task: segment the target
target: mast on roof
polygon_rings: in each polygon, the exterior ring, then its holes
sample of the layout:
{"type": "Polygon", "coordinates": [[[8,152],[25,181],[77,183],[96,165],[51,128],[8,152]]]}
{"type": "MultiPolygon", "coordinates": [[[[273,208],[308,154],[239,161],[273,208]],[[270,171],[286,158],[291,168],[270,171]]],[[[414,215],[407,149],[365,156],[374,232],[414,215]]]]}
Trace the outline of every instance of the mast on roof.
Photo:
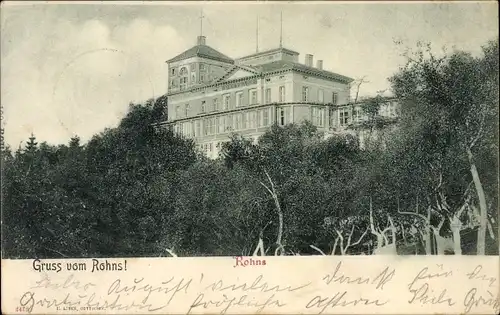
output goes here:
{"type": "Polygon", "coordinates": [[[259,16],[257,13],[256,26],[256,53],[260,52],[259,51],[259,16]]]}
{"type": "Polygon", "coordinates": [[[200,36],[203,36],[203,20],[204,16],[203,13],[203,9],[202,7],[200,14],[200,36]]]}
{"type": "Polygon", "coordinates": [[[281,10],[280,15],[280,40],[279,47],[282,48],[283,44],[283,15],[281,10]]]}

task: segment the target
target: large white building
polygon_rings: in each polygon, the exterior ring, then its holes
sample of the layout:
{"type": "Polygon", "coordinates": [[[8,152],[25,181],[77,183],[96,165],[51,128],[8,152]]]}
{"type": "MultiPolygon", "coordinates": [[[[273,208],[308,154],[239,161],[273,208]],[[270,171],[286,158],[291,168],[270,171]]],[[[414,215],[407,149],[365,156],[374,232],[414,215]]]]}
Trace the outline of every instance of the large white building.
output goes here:
{"type": "MultiPolygon", "coordinates": [[[[308,120],[327,134],[346,131],[346,127],[363,119],[359,104],[350,104],[350,85],[352,78],[323,69],[323,60],[317,60],[314,65],[313,56],[306,53],[303,64],[299,60],[299,52],[281,47],[234,59],[227,56],[208,45],[204,36],[198,36],[196,45],[167,61],[169,74],[167,121],[161,123],[188,137],[193,138],[199,147],[210,157],[214,158],[218,156],[221,142],[227,141],[233,132],[255,140],[273,124],[283,125],[308,120]]],[[[380,109],[386,116],[396,116],[395,102],[389,102],[380,109]]]]}

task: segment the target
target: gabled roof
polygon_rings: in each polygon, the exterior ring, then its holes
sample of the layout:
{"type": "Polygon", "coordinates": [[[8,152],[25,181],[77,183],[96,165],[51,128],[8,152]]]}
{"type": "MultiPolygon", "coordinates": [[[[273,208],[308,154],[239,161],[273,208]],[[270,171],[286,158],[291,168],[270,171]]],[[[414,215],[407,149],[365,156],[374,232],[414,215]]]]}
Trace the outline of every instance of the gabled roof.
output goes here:
{"type": "Polygon", "coordinates": [[[167,61],[167,63],[170,63],[186,59],[193,57],[200,57],[229,63],[234,64],[234,60],[207,45],[196,45],[173,58],[167,61]]]}
{"type": "Polygon", "coordinates": [[[251,66],[241,65],[233,65],[232,67],[228,69],[224,75],[214,80],[214,82],[221,82],[227,79],[239,70],[243,70],[248,72],[254,75],[258,75],[262,72],[258,70],[251,66]]]}

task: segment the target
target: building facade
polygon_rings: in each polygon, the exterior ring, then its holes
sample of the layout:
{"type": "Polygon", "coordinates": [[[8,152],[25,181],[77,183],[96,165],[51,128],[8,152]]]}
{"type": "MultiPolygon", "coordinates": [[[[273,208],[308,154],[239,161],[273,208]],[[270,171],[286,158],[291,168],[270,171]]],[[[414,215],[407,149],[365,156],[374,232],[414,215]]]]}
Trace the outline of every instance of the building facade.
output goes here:
{"type": "MultiPolygon", "coordinates": [[[[351,78],[323,69],[323,61],[319,59],[313,67],[313,55],[306,55],[304,64],[299,62],[299,53],[282,47],[249,55],[241,58],[233,59],[208,46],[204,36],[199,36],[196,46],[167,61],[169,75],[167,121],[160,123],[187,137],[194,139],[199,148],[212,158],[217,158],[222,143],[229,140],[231,133],[237,133],[255,141],[272,125],[276,123],[281,126],[291,123],[299,123],[308,120],[327,135],[339,132],[347,132],[350,125],[363,119],[359,105],[349,104],[351,78]]],[[[395,103],[390,102],[380,108],[388,115],[396,115],[395,103]]],[[[350,132],[357,129],[349,128],[350,132]]]]}

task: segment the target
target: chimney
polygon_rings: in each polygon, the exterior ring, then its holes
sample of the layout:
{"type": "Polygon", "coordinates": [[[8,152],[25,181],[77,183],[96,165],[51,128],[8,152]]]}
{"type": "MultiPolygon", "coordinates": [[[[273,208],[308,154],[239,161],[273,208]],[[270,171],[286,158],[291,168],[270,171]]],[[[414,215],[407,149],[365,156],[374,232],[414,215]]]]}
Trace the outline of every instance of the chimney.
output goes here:
{"type": "Polygon", "coordinates": [[[317,60],[317,61],[316,65],[317,69],[323,70],[323,60],[317,60]]]}
{"type": "Polygon", "coordinates": [[[305,65],[309,67],[313,67],[313,55],[311,54],[306,54],[305,57],[305,65]]]}
{"type": "Polygon", "coordinates": [[[206,37],[204,36],[198,36],[197,39],[197,45],[206,45],[206,37]]]}

